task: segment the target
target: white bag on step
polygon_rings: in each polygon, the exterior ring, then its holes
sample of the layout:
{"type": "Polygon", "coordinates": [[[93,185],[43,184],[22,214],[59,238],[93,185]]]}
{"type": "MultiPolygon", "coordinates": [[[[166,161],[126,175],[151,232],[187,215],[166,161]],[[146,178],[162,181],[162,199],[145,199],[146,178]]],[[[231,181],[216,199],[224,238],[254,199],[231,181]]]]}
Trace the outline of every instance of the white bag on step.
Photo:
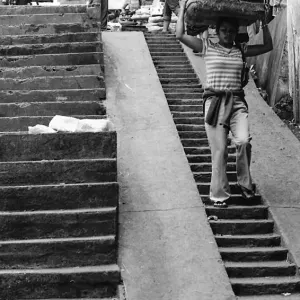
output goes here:
{"type": "Polygon", "coordinates": [[[79,121],[79,126],[77,129],[78,132],[95,132],[110,131],[114,130],[112,122],[108,119],[83,119],[79,121]]]}
{"type": "Polygon", "coordinates": [[[48,127],[48,126],[38,124],[34,126],[28,126],[28,133],[31,134],[35,134],[50,133],[54,133],[58,132],[54,130],[53,129],[48,127]]]}
{"type": "Polygon", "coordinates": [[[58,131],[69,132],[76,132],[78,127],[79,127],[79,121],[81,120],[72,117],[56,115],[56,116],[53,117],[49,124],[49,127],[53,129],[58,131]]]}

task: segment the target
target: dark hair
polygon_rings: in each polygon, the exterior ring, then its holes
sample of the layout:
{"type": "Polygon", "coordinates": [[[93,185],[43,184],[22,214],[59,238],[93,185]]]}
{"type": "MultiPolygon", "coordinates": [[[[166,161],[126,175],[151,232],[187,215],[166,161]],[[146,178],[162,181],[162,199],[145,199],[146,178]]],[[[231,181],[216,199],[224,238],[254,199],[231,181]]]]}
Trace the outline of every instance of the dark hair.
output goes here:
{"type": "Polygon", "coordinates": [[[217,21],[216,26],[216,30],[217,34],[219,34],[219,30],[222,24],[226,22],[227,23],[231,24],[236,30],[237,34],[238,32],[239,27],[239,23],[238,19],[234,18],[224,17],[220,17],[217,21]]]}

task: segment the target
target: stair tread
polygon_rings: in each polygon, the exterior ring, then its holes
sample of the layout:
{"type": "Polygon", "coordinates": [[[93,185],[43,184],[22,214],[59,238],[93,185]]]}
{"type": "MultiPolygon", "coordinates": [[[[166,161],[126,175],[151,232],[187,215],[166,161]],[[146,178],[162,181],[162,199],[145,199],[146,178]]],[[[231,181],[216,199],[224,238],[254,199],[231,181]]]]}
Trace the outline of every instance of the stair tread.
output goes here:
{"type": "Polygon", "coordinates": [[[286,297],[283,292],[282,294],[278,295],[272,294],[274,295],[256,295],[255,298],[252,296],[240,296],[236,299],[239,300],[299,300],[300,298],[300,294],[293,294],[287,293],[286,297]]]}
{"type": "Polygon", "coordinates": [[[22,188],[30,188],[28,189],[47,187],[57,187],[61,186],[62,188],[66,186],[70,187],[73,186],[90,186],[103,185],[107,185],[116,184],[116,182],[91,182],[87,183],[71,183],[63,184],[65,183],[51,184],[45,184],[39,185],[41,184],[35,185],[23,185],[5,186],[0,186],[0,190],[3,189],[8,189],[15,188],[13,189],[22,188]]]}
{"type": "Polygon", "coordinates": [[[225,261],[225,267],[247,267],[251,268],[258,267],[282,267],[295,266],[295,264],[294,263],[290,263],[286,261],[259,261],[251,262],[253,261],[245,262],[239,262],[225,261]]]}
{"type": "Polygon", "coordinates": [[[286,248],[279,246],[275,247],[219,247],[219,251],[222,252],[246,252],[244,253],[251,252],[264,252],[283,251],[288,251],[286,248]]]}
{"type": "Polygon", "coordinates": [[[71,162],[88,162],[107,161],[116,161],[116,158],[82,158],[78,159],[70,159],[52,160],[54,159],[48,160],[46,159],[34,161],[13,161],[1,162],[0,160],[0,167],[1,165],[2,164],[40,164],[51,163],[56,162],[54,163],[71,162]]]}
{"type": "Polygon", "coordinates": [[[216,234],[215,236],[216,238],[233,239],[231,238],[237,239],[254,238],[261,239],[277,237],[282,237],[278,234],[274,233],[270,233],[266,234],[261,234],[237,235],[220,235],[216,234]]]}
{"type": "MultiPolygon", "coordinates": [[[[257,204],[259,205],[251,206],[235,205],[231,205],[226,208],[226,210],[245,209],[252,210],[253,208],[257,209],[259,208],[263,209],[267,209],[268,207],[269,206],[265,205],[257,204]]],[[[223,210],[217,207],[215,207],[212,205],[205,205],[205,208],[209,209],[218,210],[223,210]]],[[[225,172],[228,173],[236,173],[234,172],[225,172]]],[[[193,172],[193,174],[196,174],[196,172],[193,172]]],[[[199,173],[202,174],[204,173],[199,173]]]]}
{"type": "Polygon", "coordinates": [[[0,275],[7,274],[62,274],[83,273],[94,273],[111,271],[118,272],[120,271],[119,266],[116,264],[112,264],[108,265],[93,266],[81,267],[72,267],[60,268],[38,269],[12,269],[0,270],[0,275]]]}
{"type": "Polygon", "coordinates": [[[276,277],[253,277],[235,278],[231,277],[230,280],[231,283],[236,284],[260,284],[258,285],[267,284],[274,284],[274,285],[282,283],[300,283],[300,277],[296,276],[280,276],[276,277]]]}
{"type": "MultiPolygon", "coordinates": [[[[115,235],[106,235],[104,236],[98,236],[82,237],[78,237],[58,238],[38,239],[17,240],[0,241],[0,246],[2,245],[15,244],[43,244],[51,243],[72,242],[78,242],[83,241],[81,242],[92,241],[106,241],[108,240],[115,241],[116,238],[115,235]]],[[[0,255],[1,253],[1,248],[0,250],[0,255]]]]}
{"type": "Polygon", "coordinates": [[[88,208],[76,209],[56,210],[49,210],[29,211],[18,211],[8,212],[0,211],[0,217],[3,216],[7,216],[26,215],[40,215],[59,214],[70,214],[89,213],[96,213],[98,212],[103,213],[116,212],[116,207],[105,207],[101,208],[88,208]]]}
{"type": "Polygon", "coordinates": [[[210,221],[210,223],[218,224],[219,223],[229,223],[233,224],[238,223],[242,224],[253,223],[274,223],[274,221],[273,220],[263,219],[246,219],[248,220],[240,219],[220,219],[216,221],[210,221]]]}

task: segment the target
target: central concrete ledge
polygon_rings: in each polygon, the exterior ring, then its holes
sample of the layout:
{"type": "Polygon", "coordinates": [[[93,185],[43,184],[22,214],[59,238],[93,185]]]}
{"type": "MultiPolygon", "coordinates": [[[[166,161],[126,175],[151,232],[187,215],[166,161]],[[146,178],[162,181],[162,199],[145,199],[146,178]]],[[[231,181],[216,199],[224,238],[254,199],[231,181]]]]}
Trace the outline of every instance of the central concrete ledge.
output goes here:
{"type": "Polygon", "coordinates": [[[118,140],[118,178],[120,185],[120,199],[119,260],[128,300],[148,300],[152,299],[177,300],[231,300],[235,298],[222,261],[193,177],[191,172],[166,100],[144,38],[143,34],[136,32],[109,33],[103,32],[107,95],[107,111],[117,128],[118,140]]]}

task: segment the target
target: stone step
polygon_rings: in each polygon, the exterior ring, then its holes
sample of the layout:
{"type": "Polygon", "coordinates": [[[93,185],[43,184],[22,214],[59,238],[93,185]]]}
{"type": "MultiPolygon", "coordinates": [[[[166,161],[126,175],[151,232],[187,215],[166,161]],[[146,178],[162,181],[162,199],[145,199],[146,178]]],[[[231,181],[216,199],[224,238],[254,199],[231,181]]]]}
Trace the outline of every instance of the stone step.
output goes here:
{"type": "MultiPolygon", "coordinates": [[[[194,138],[206,138],[206,132],[204,131],[178,131],[178,133],[179,137],[183,139],[194,138]]],[[[200,161],[202,159],[205,159],[206,155],[205,157],[199,157],[200,161]]],[[[191,156],[191,160],[192,159],[195,157],[191,156]]],[[[210,160],[210,156],[208,159],[210,160]]],[[[196,156],[195,159],[197,159],[196,156]]]]}
{"type": "MultiPolygon", "coordinates": [[[[211,153],[211,151],[209,147],[184,147],[184,150],[186,154],[192,154],[196,155],[201,154],[206,154],[210,155],[211,153]]],[[[236,148],[233,146],[228,146],[228,153],[236,153],[236,148]]],[[[186,126],[184,125],[176,125],[179,126],[186,126]]],[[[181,129],[185,129],[184,127],[181,129]]]]}
{"type": "Polygon", "coordinates": [[[178,83],[168,82],[166,83],[162,83],[163,90],[168,89],[186,88],[202,88],[202,86],[198,81],[195,85],[195,83],[178,83]]]}
{"type": "Polygon", "coordinates": [[[58,6],[0,6],[0,15],[28,15],[35,14],[33,15],[42,14],[56,14],[77,13],[86,13],[87,11],[87,6],[85,5],[60,5],[58,6]]]}
{"type": "MultiPolygon", "coordinates": [[[[205,126],[203,125],[189,125],[179,124],[177,125],[176,126],[176,127],[179,133],[180,132],[188,131],[199,132],[205,132],[205,126]]],[[[200,149],[202,148],[198,148],[196,149],[200,149]]],[[[211,153],[210,150],[209,153],[211,153]]],[[[188,101],[190,101],[189,99],[188,101]]],[[[190,154],[192,154],[191,152],[190,154]]]]}
{"type": "Polygon", "coordinates": [[[300,293],[300,278],[295,276],[289,277],[291,276],[283,276],[279,277],[262,277],[240,278],[231,278],[230,281],[232,285],[233,290],[237,296],[244,295],[255,295],[271,294],[294,293],[300,293]]]}
{"type": "Polygon", "coordinates": [[[0,58],[0,68],[5,67],[14,67],[37,66],[50,66],[81,65],[100,64],[102,67],[104,64],[104,58],[102,52],[89,52],[87,53],[74,53],[52,54],[41,54],[37,55],[17,56],[8,56],[0,58]]]}
{"type": "MultiPolygon", "coordinates": [[[[171,64],[167,62],[165,64],[161,63],[158,65],[156,65],[156,70],[159,71],[163,71],[167,72],[167,70],[174,70],[174,72],[178,72],[177,71],[184,68],[191,69],[192,67],[189,61],[184,62],[186,63],[181,63],[171,64]]],[[[194,68],[193,71],[194,73],[194,68]]]]}
{"type": "Polygon", "coordinates": [[[115,207],[110,207],[106,208],[61,210],[34,211],[32,212],[0,212],[1,227],[0,240],[16,240],[56,238],[81,237],[112,235],[116,235],[116,227],[117,215],[115,207]]]}
{"type": "Polygon", "coordinates": [[[237,219],[233,220],[228,220],[224,219],[224,220],[211,221],[209,222],[214,234],[232,235],[257,234],[267,234],[272,232],[274,227],[274,222],[271,220],[241,220],[237,219]]]}
{"type": "MultiPolygon", "coordinates": [[[[164,47],[150,46],[149,49],[151,55],[154,54],[158,54],[158,53],[162,55],[165,53],[169,53],[169,48],[164,47]]],[[[175,53],[183,53],[183,51],[182,47],[179,46],[181,45],[176,46],[170,45],[170,49],[172,46],[172,52],[175,53]]]]}
{"type": "Polygon", "coordinates": [[[176,64],[181,63],[179,64],[185,63],[189,62],[188,61],[187,57],[185,55],[183,56],[166,55],[164,56],[152,56],[152,59],[154,63],[171,64],[176,64]]]}
{"type": "MultiPolygon", "coordinates": [[[[30,126],[34,126],[38,124],[41,125],[49,126],[50,121],[53,119],[53,116],[21,116],[19,117],[0,117],[0,126],[1,130],[0,134],[3,135],[3,133],[8,134],[20,135],[23,134],[23,135],[28,134],[28,127],[30,126]]],[[[107,119],[107,117],[104,113],[103,115],[72,115],[70,116],[79,119],[107,119]]],[[[56,134],[60,134],[63,132],[58,132],[60,133],[54,133],[56,134]]],[[[35,137],[38,135],[34,135],[35,137]]],[[[71,101],[70,104],[72,104],[71,101]]],[[[41,134],[44,135],[46,134],[41,134]]]]}
{"type": "Polygon", "coordinates": [[[88,208],[111,207],[116,207],[118,203],[118,185],[115,181],[114,183],[95,183],[75,184],[37,185],[0,187],[0,194],[1,198],[0,207],[0,211],[24,211],[47,210],[51,210],[55,209],[59,210],[66,209],[81,209],[88,208]]]}
{"type": "Polygon", "coordinates": [[[203,93],[203,88],[199,87],[186,87],[188,88],[172,87],[174,88],[164,87],[163,89],[165,93],[183,93],[181,94],[190,93],[203,93]]]}
{"type": "Polygon", "coordinates": [[[24,299],[67,298],[67,299],[74,298],[107,298],[117,296],[117,291],[120,280],[120,271],[118,265],[112,264],[113,265],[91,266],[80,267],[39,269],[33,270],[29,269],[11,270],[0,270],[0,299],[24,299]]]}
{"type": "MultiPolygon", "coordinates": [[[[188,162],[191,163],[201,163],[205,162],[207,163],[211,163],[211,155],[197,155],[189,154],[191,155],[187,155],[188,162]]],[[[236,159],[236,155],[234,154],[230,155],[228,155],[228,162],[231,163],[235,163],[236,159]]],[[[182,132],[181,134],[179,131],[179,136],[181,137],[182,132]]],[[[199,136],[196,138],[200,138],[200,134],[199,136]]],[[[204,175],[206,175],[205,173],[204,175]]]]}
{"type": "Polygon", "coordinates": [[[116,239],[114,235],[110,235],[106,236],[97,236],[82,238],[68,238],[46,239],[23,240],[7,241],[0,241],[0,269],[35,269],[52,268],[75,267],[91,266],[105,264],[114,264],[117,260],[117,254],[116,239]]]}
{"type": "Polygon", "coordinates": [[[16,26],[0,26],[0,34],[9,36],[14,35],[23,35],[30,34],[28,35],[43,34],[59,34],[66,33],[89,32],[98,32],[99,30],[100,23],[87,22],[83,23],[76,23],[70,22],[72,23],[58,24],[54,23],[40,24],[19,24],[16,26]]]}
{"type": "Polygon", "coordinates": [[[160,81],[162,85],[171,84],[177,83],[178,84],[182,84],[180,83],[187,84],[195,84],[199,83],[199,82],[198,78],[189,78],[182,77],[178,78],[170,78],[160,79],[160,81]]]}
{"type": "Polygon", "coordinates": [[[151,55],[152,59],[160,59],[164,60],[164,59],[166,56],[167,60],[171,59],[171,58],[176,60],[181,58],[186,59],[186,56],[184,52],[171,52],[173,53],[167,52],[152,52],[151,55]]]}
{"type": "Polygon", "coordinates": [[[12,78],[0,78],[0,90],[34,90],[36,89],[41,90],[52,90],[64,89],[68,86],[68,89],[82,89],[105,88],[105,82],[103,76],[91,75],[77,75],[75,76],[57,76],[41,77],[19,78],[14,79],[12,78]]]}
{"type": "MultiPolygon", "coordinates": [[[[104,132],[64,133],[64,132],[53,134],[39,134],[35,135],[29,134],[4,134],[0,135],[0,162],[23,161],[33,161],[44,160],[46,157],[48,160],[75,159],[115,158],[117,153],[116,144],[116,131],[111,131],[109,132],[104,132]]],[[[40,122],[35,123],[40,125],[40,122]]]]}
{"type": "Polygon", "coordinates": [[[174,117],[174,120],[175,124],[179,124],[186,125],[188,124],[193,125],[204,125],[204,121],[203,114],[202,112],[201,115],[202,117],[197,116],[195,117],[188,117],[190,116],[182,117],[174,117]]]}
{"type": "Polygon", "coordinates": [[[171,45],[175,43],[176,43],[176,39],[172,37],[172,38],[161,39],[157,38],[146,38],[146,39],[148,46],[155,45],[159,43],[162,45],[166,44],[167,45],[171,45]]]}
{"type": "MultiPolygon", "coordinates": [[[[240,193],[238,194],[231,194],[230,198],[226,202],[230,205],[243,206],[251,206],[251,207],[262,204],[262,200],[261,195],[257,194],[254,197],[254,199],[248,201],[243,198],[240,193]]],[[[205,194],[200,193],[200,196],[203,203],[207,205],[213,205],[214,203],[210,200],[209,195],[209,193],[203,193],[205,194]]]]}
{"type": "Polygon", "coordinates": [[[184,105],[182,106],[187,105],[202,105],[203,101],[195,99],[169,99],[168,97],[167,101],[169,105],[184,105]]]}
{"type": "MultiPolygon", "coordinates": [[[[257,295],[255,296],[255,300],[299,300],[300,298],[300,293],[295,294],[287,293],[282,293],[278,295],[273,294],[271,295],[257,295]]],[[[238,300],[254,300],[253,297],[254,296],[240,296],[239,295],[238,300]]]]}
{"type": "Polygon", "coordinates": [[[19,15],[21,14],[15,15],[0,15],[0,22],[1,26],[9,25],[10,26],[17,26],[21,24],[30,24],[34,25],[45,24],[53,23],[53,24],[76,23],[84,23],[90,21],[89,16],[85,13],[55,13],[51,14],[29,14],[19,15]]]}
{"type": "Polygon", "coordinates": [[[228,276],[237,278],[244,277],[259,277],[280,276],[294,276],[296,272],[296,268],[295,264],[293,264],[283,261],[284,262],[278,261],[273,262],[247,262],[249,263],[241,262],[225,262],[225,266],[228,276]]]}
{"type": "Polygon", "coordinates": [[[200,147],[202,146],[207,147],[209,145],[208,140],[207,138],[198,138],[196,139],[181,139],[181,144],[182,142],[183,147],[200,147]]]}
{"type": "Polygon", "coordinates": [[[81,32],[77,33],[45,34],[30,35],[30,34],[10,36],[0,36],[0,41],[1,45],[9,45],[30,44],[37,44],[62,43],[83,42],[81,43],[88,42],[101,42],[101,34],[97,32],[81,32]]]}
{"type": "MultiPolygon", "coordinates": [[[[204,182],[200,182],[202,183],[197,183],[197,186],[198,190],[201,194],[205,194],[209,193],[210,187],[210,183],[204,182]]],[[[237,184],[236,182],[229,182],[231,193],[235,194],[239,194],[240,192],[240,188],[237,184]]],[[[227,170],[233,171],[232,169],[228,167],[227,170]]]]}
{"type": "Polygon", "coordinates": [[[225,211],[224,209],[212,206],[205,206],[206,214],[209,216],[213,215],[218,217],[218,219],[267,219],[268,217],[268,207],[264,205],[260,205],[258,206],[250,206],[252,207],[244,206],[229,206],[225,211]]]}
{"type": "MultiPolygon", "coordinates": [[[[192,171],[193,172],[210,172],[212,171],[212,167],[211,163],[191,163],[189,164],[192,171]]],[[[227,166],[227,173],[228,171],[231,172],[236,171],[236,164],[234,163],[228,163],[227,166]]]]}
{"type": "Polygon", "coordinates": [[[14,79],[21,78],[27,79],[33,77],[54,77],[61,76],[66,77],[77,76],[81,75],[82,76],[90,75],[99,76],[99,79],[103,77],[103,73],[101,69],[99,64],[95,64],[93,65],[86,65],[52,66],[31,66],[12,68],[1,68],[0,78],[10,78],[14,79]]]}
{"type": "Polygon", "coordinates": [[[167,99],[198,99],[199,101],[202,100],[203,94],[204,93],[176,93],[172,92],[174,93],[165,93],[167,99]]]}
{"type": "Polygon", "coordinates": [[[162,73],[160,72],[158,73],[160,80],[167,79],[184,78],[197,78],[197,75],[193,73],[187,73],[184,69],[184,72],[180,73],[162,73]]]}
{"type": "Polygon", "coordinates": [[[203,106],[201,105],[169,105],[169,106],[171,113],[181,111],[187,112],[196,111],[200,112],[203,111],[203,106]]]}
{"type": "Polygon", "coordinates": [[[102,100],[106,98],[106,90],[104,86],[103,88],[83,89],[75,89],[45,90],[8,90],[0,91],[0,102],[10,103],[39,102],[43,101],[44,103],[48,102],[69,101],[75,102],[92,101],[96,100],[97,101],[102,100]]]}
{"type": "MultiPolygon", "coordinates": [[[[208,183],[211,181],[211,172],[193,172],[193,175],[196,182],[199,183],[203,182],[208,183]]],[[[229,181],[237,181],[237,176],[236,172],[227,172],[227,177],[229,181]]],[[[210,156],[207,160],[207,162],[210,162],[211,160],[210,156]]]]}
{"type": "Polygon", "coordinates": [[[148,47],[150,51],[155,51],[156,49],[168,51],[171,49],[172,51],[175,50],[180,49],[184,50],[183,49],[180,44],[176,43],[167,43],[169,44],[156,43],[150,42],[152,43],[148,43],[148,47]]]}
{"type": "MultiPolygon", "coordinates": [[[[203,117],[203,113],[201,112],[173,112],[172,115],[175,122],[175,118],[180,119],[181,120],[177,120],[176,121],[175,123],[179,125],[185,125],[186,121],[184,121],[182,123],[179,121],[184,119],[185,120],[188,118],[201,118],[203,117]]],[[[192,125],[192,121],[190,124],[191,125],[192,125]]],[[[203,124],[204,126],[204,122],[203,120],[203,124]]],[[[190,123],[186,123],[188,124],[190,123]]],[[[195,125],[197,125],[196,123],[195,125]]]]}
{"type": "Polygon", "coordinates": [[[0,181],[0,185],[4,186],[23,185],[28,185],[57,184],[62,183],[66,184],[75,183],[104,182],[113,182],[117,181],[117,164],[116,159],[89,159],[67,160],[68,159],[60,160],[45,160],[39,161],[28,161],[6,162],[0,162],[0,169],[1,176],[0,181]]]}
{"type": "Polygon", "coordinates": [[[250,248],[246,247],[226,247],[224,248],[219,248],[221,256],[224,261],[239,262],[246,262],[279,261],[287,259],[288,250],[282,247],[254,247],[250,248]]]}
{"type": "Polygon", "coordinates": [[[219,247],[275,247],[280,245],[281,243],[281,236],[277,234],[271,233],[273,234],[268,234],[258,235],[260,234],[252,235],[234,235],[236,236],[228,235],[215,235],[215,238],[217,243],[219,247]]]}
{"type": "Polygon", "coordinates": [[[102,115],[106,114],[106,109],[102,102],[91,101],[79,102],[44,102],[4,103],[0,103],[0,117],[6,117],[29,116],[46,116],[63,115],[67,116],[78,115],[102,115]]]}
{"type": "Polygon", "coordinates": [[[28,45],[30,44],[8,45],[2,46],[0,49],[0,55],[5,56],[21,56],[25,55],[46,54],[70,53],[93,52],[103,52],[103,47],[102,42],[97,41],[96,42],[92,42],[60,43],[38,44],[28,45]]]}

